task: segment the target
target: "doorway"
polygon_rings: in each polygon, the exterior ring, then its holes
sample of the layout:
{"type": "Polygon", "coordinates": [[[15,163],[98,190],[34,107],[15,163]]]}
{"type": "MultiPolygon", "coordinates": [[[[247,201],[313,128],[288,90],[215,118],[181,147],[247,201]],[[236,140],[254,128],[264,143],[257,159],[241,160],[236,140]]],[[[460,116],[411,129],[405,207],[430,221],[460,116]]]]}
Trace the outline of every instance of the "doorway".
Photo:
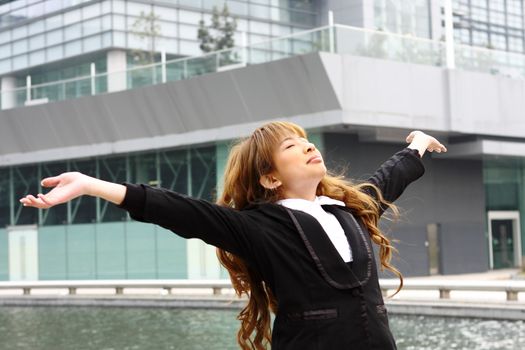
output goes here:
{"type": "Polygon", "coordinates": [[[488,211],[489,248],[490,268],[495,269],[511,268],[521,266],[522,259],[521,252],[521,241],[519,211],[488,211]]]}

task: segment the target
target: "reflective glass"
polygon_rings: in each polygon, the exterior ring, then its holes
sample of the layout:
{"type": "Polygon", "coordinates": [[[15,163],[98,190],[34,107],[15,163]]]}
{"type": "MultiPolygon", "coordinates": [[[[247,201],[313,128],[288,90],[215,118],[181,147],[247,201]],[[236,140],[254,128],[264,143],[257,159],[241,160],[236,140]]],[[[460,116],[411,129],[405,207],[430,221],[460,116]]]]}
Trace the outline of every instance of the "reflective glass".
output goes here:
{"type": "Polygon", "coordinates": [[[30,165],[28,166],[19,166],[13,168],[13,189],[15,201],[14,202],[14,212],[15,220],[14,224],[19,225],[38,224],[38,211],[34,208],[21,206],[23,205],[17,200],[23,197],[30,193],[39,193],[39,184],[38,167],[34,165],[30,165]]]}
{"type": "Polygon", "coordinates": [[[46,59],[45,58],[45,50],[39,50],[37,51],[31,52],[29,55],[29,65],[33,66],[34,65],[39,65],[45,63],[46,59]]]}
{"type": "Polygon", "coordinates": [[[29,38],[29,49],[32,50],[43,48],[45,44],[44,34],[40,34],[29,38]]]}
{"type": "Polygon", "coordinates": [[[69,11],[65,13],[64,14],[64,25],[67,25],[79,22],[81,19],[81,13],[80,9],[76,9],[76,10],[69,11]]]}
{"type": "Polygon", "coordinates": [[[65,46],[65,52],[66,56],[71,56],[79,54],[82,52],[82,47],[80,39],[75,41],[66,43],[65,46]]]}
{"type": "Polygon", "coordinates": [[[35,22],[30,24],[28,27],[29,27],[29,35],[31,35],[43,32],[44,30],[44,26],[45,22],[43,20],[39,20],[35,22]]]}
{"type": "MultiPolygon", "coordinates": [[[[116,183],[122,183],[127,181],[126,157],[112,157],[110,158],[103,158],[99,159],[99,175],[100,179],[116,183]]],[[[115,221],[121,221],[127,219],[127,212],[106,201],[100,201],[100,220],[104,222],[115,221]]]]}
{"type": "MultiPolygon", "coordinates": [[[[65,205],[58,205],[43,211],[42,214],[42,225],[59,225],[67,223],[67,204],[65,205]]],[[[67,162],[58,162],[56,163],[46,163],[41,165],[41,170],[42,178],[49,177],[57,176],[64,172],[67,172],[67,162]]],[[[42,189],[43,193],[47,193],[51,189],[42,189]]]]}
{"type": "Polygon", "coordinates": [[[10,206],[11,202],[9,192],[10,194],[10,175],[9,168],[0,168],[0,229],[10,224],[10,206]]]}
{"type": "Polygon", "coordinates": [[[13,49],[13,55],[16,55],[27,51],[28,47],[28,42],[26,39],[22,39],[24,40],[21,40],[14,42],[12,47],[13,49]]]}
{"type": "Polygon", "coordinates": [[[101,28],[101,20],[100,18],[97,18],[89,20],[83,22],[82,24],[83,30],[82,34],[83,36],[87,36],[100,32],[101,28]]]}
{"type": "Polygon", "coordinates": [[[46,29],[49,30],[60,27],[63,23],[63,19],[62,14],[61,14],[46,18],[45,21],[46,25],[46,29]]]}
{"type": "Polygon", "coordinates": [[[86,6],[82,8],[82,15],[83,19],[86,19],[98,16],[102,13],[101,12],[100,3],[94,3],[96,4],[86,6]]]}

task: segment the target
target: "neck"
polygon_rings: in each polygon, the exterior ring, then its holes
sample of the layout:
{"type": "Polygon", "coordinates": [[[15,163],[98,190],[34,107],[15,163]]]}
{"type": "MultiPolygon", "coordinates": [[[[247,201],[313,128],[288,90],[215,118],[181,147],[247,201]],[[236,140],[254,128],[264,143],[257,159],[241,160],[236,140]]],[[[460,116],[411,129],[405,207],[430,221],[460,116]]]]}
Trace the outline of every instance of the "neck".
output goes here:
{"type": "Polygon", "coordinates": [[[316,197],[316,188],[305,191],[301,191],[285,190],[283,194],[283,199],[288,199],[293,198],[298,199],[302,199],[310,201],[314,201],[316,197]]]}

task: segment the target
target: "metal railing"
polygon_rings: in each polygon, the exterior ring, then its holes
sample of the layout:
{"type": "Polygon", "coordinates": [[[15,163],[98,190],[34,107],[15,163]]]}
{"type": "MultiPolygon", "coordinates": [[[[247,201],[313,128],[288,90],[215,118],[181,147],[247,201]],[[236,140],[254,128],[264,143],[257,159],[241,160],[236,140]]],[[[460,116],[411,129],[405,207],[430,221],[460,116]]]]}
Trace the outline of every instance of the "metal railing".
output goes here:
{"type": "MultiPolygon", "coordinates": [[[[118,91],[156,84],[187,79],[199,75],[218,72],[254,64],[264,63],[280,59],[313,52],[330,52],[435,66],[446,66],[445,42],[403,35],[336,24],[296,33],[243,47],[237,47],[209,53],[201,56],[181,58],[167,61],[163,53],[161,62],[108,73],[96,74],[93,66],[90,75],[48,83],[31,85],[29,77],[25,86],[1,92],[1,109],[6,109],[29,105],[70,99],[78,97],[118,91]]],[[[525,55],[462,45],[455,45],[455,68],[460,69],[509,76],[515,78],[525,78],[525,55]]]]}
{"type": "MultiPolygon", "coordinates": [[[[113,289],[116,295],[124,294],[124,289],[139,288],[149,289],[153,288],[161,290],[166,294],[172,294],[173,290],[186,289],[208,289],[215,295],[220,295],[225,290],[232,290],[230,280],[83,280],[79,281],[71,280],[63,281],[14,281],[0,282],[0,290],[22,290],[24,295],[31,295],[31,291],[37,289],[62,289],[67,290],[67,294],[74,295],[78,289],[113,289]]],[[[472,281],[439,279],[423,280],[417,280],[405,279],[403,290],[416,290],[439,291],[439,299],[450,299],[450,291],[497,292],[505,292],[507,301],[518,301],[518,293],[525,293],[525,280],[493,280],[489,281],[471,280],[472,281]]],[[[399,281],[395,279],[380,279],[380,286],[385,296],[388,291],[397,289],[399,281]]]]}

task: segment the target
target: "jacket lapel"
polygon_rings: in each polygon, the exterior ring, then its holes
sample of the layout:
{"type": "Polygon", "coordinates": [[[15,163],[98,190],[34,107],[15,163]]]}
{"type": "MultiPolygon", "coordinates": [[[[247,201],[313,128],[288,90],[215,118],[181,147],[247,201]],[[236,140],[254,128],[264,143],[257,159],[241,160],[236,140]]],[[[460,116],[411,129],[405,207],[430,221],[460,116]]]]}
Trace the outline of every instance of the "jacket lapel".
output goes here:
{"type": "Polygon", "coordinates": [[[348,289],[357,287],[366,283],[370,275],[371,267],[371,256],[366,249],[368,245],[362,234],[357,231],[363,231],[357,228],[357,222],[354,223],[350,213],[331,205],[323,205],[324,209],[334,214],[341,224],[349,241],[353,254],[353,264],[352,269],[345,263],[320,224],[314,217],[301,211],[285,208],[294,223],[301,237],[317,268],[325,280],[336,289],[348,289]]]}
{"type": "Polygon", "coordinates": [[[359,280],[362,285],[366,284],[371,274],[373,253],[370,241],[365,234],[368,234],[367,230],[358,222],[350,211],[345,207],[331,205],[327,205],[322,208],[334,215],[342,226],[351,248],[353,257],[352,272],[357,280],[359,280]]]}

